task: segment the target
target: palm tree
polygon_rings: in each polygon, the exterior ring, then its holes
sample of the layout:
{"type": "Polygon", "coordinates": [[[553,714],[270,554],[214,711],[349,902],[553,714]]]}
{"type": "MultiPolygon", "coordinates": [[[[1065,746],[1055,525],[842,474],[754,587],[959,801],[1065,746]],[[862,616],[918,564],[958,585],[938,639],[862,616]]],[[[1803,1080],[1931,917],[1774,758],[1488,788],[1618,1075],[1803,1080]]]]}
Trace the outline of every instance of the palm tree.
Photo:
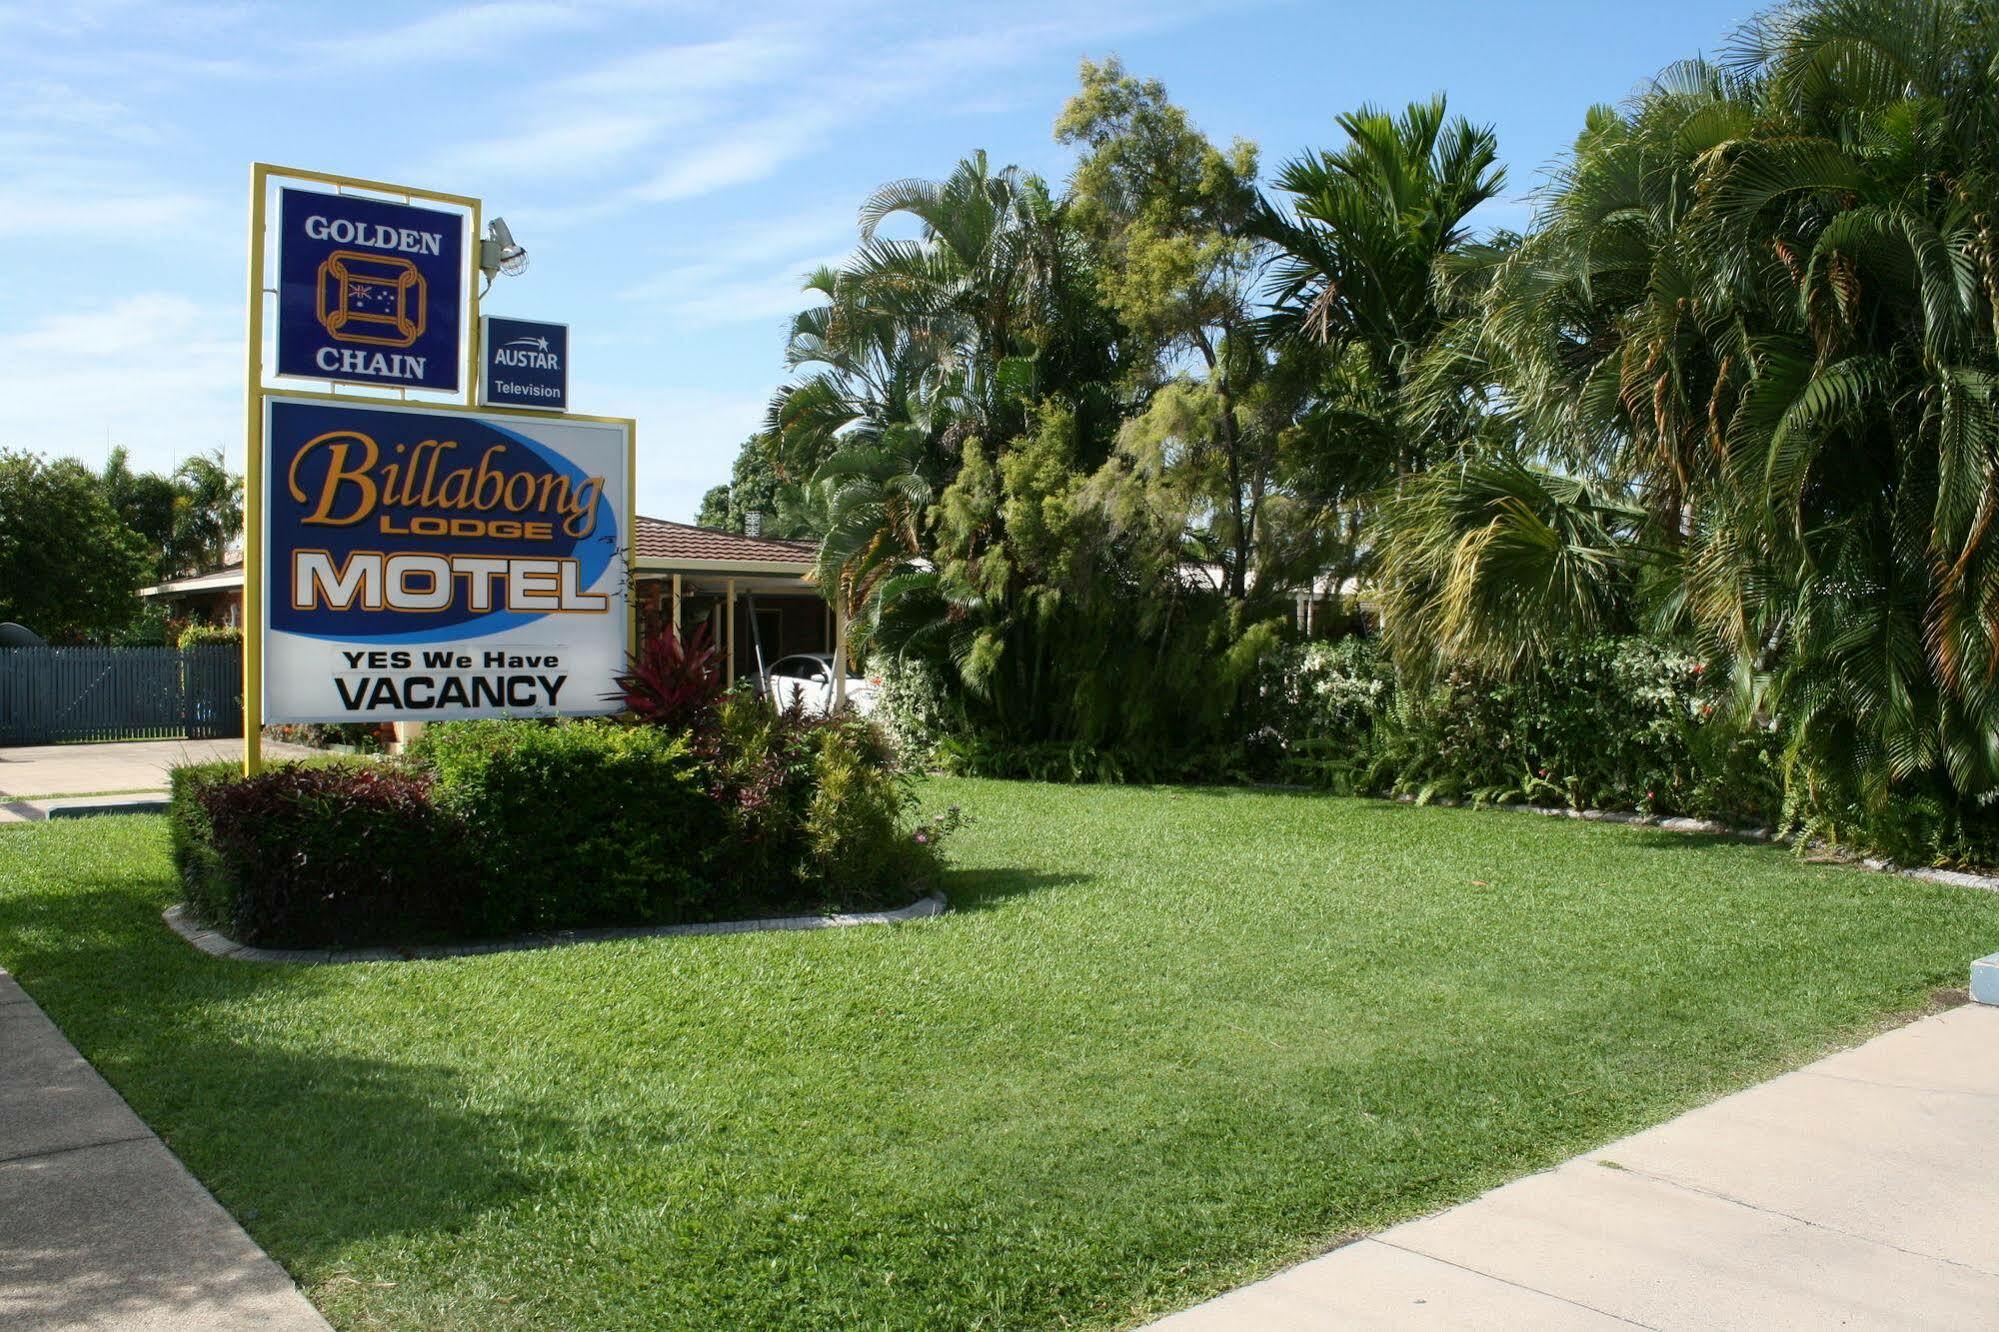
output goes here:
{"type": "MultiPolygon", "coordinates": [[[[1305,339],[1358,356],[1365,387],[1360,395],[1338,395],[1349,412],[1373,395],[1396,404],[1458,313],[1451,288],[1439,280],[1440,265],[1481,256],[1466,223],[1470,214],[1504,188],[1492,128],[1448,117],[1442,96],[1409,105],[1399,117],[1370,106],[1337,119],[1348,140],[1338,151],[1311,151],[1285,164],[1275,183],[1289,198],[1289,214],[1266,202],[1259,214],[1259,229],[1279,250],[1271,272],[1272,311],[1264,323],[1269,336],[1305,339]]],[[[1422,469],[1434,451],[1451,444],[1433,429],[1411,431],[1390,420],[1376,430],[1394,441],[1389,459],[1397,475],[1422,469]]]]}
{"type": "Polygon", "coordinates": [[[865,626],[863,617],[886,581],[909,570],[923,552],[922,518],[935,496],[924,432],[915,426],[901,424],[889,426],[872,442],[842,449],[824,462],[809,483],[823,528],[814,573],[819,584],[854,624],[865,626]]]}
{"type": "MultiPolygon", "coordinates": [[[[1661,618],[1690,626],[1785,723],[1793,797],[1836,823],[1933,797],[1952,819],[1999,788],[1999,270],[1993,127],[1999,104],[1990,52],[1999,48],[1999,10],[1952,0],[1817,0],[1776,10],[1737,38],[1725,63],[1673,67],[1626,111],[1595,110],[1532,230],[1489,288],[1481,336],[1536,457],[1643,517],[1612,533],[1658,585],[1661,618]]],[[[1600,593],[1580,579],[1549,586],[1551,620],[1572,618],[1600,593]]]]}

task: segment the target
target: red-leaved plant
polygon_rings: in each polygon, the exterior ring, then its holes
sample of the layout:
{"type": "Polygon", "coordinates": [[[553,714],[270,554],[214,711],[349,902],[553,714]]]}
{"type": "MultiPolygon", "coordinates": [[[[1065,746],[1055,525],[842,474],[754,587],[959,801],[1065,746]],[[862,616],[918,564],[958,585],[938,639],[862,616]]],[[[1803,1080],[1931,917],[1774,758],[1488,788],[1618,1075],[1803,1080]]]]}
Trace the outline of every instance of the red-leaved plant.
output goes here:
{"type": "Polygon", "coordinates": [[[620,701],[630,713],[644,723],[688,731],[704,729],[723,691],[722,666],[704,623],[685,635],[677,636],[671,626],[664,627],[641,642],[638,652],[628,657],[627,672],[617,678],[618,691],[606,697],[620,701]]]}

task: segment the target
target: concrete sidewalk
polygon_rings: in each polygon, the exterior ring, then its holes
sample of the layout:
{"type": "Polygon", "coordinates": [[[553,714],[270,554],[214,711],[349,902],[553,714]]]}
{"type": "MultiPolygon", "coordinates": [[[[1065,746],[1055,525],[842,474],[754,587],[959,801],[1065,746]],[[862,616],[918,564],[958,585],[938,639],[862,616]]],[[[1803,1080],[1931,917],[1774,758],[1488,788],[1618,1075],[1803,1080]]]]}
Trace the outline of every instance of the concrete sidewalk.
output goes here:
{"type": "Polygon", "coordinates": [[[1999,1010],[1972,1004],[1912,1024],[1440,1214],[1395,1227],[1156,1324],[1173,1332],[1357,1328],[1969,1328],[1999,1323],[1999,1010]]]}
{"type": "Polygon", "coordinates": [[[149,1332],[328,1329],[279,1265],[271,1261],[82,1057],[10,976],[0,971],[0,1327],[20,1332],[62,1329],[145,1329],[149,1332]]]}

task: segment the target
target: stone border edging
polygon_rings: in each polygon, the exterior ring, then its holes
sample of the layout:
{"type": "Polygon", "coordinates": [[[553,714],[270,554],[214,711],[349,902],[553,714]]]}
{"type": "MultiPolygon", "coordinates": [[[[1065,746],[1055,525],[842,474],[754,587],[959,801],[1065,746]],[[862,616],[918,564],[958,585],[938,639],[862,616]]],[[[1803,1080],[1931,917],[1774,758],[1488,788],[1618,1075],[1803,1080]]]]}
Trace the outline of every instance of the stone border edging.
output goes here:
{"type": "MultiPolygon", "coordinates": [[[[1587,821],[1654,827],[1670,831],[1731,837],[1747,841],[1778,843],[1784,841],[1767,828],[1738,828],[1714,820],[1676,816],[1652,816],[1634,812],[1539,806],[1496,802],[1483,804],[1448,798],[1421,801],[1414,795],[1398,793],[1387,798],[1397,803],[1483,810],[1502,810],[1587,821]]],[[[1883,858],[1857,856],[1820,842],[1808,843],[1805,849],[1838,859],[1854,867],[1958,887],[1999,892],[1999,877],[1946,869],[1901,867],[1883,858]]]]}
{"type": "Polygon", "coordinates": [[[783,917],[647,927],[625,927],[558,931],[464,944],[389,946],[349,949],[269,949],[243,945],[195,922],[184,903],[165,908],[163,919],[172,930],[202,952],[218,958],[265,963],[328,964],[430,960],[557,948],[578,944],[667,936],[694,936],[822,929],[899,923],[941,915],[949,906],[943,894],[934,892],[903,908],[888,911],[783,917]]]}

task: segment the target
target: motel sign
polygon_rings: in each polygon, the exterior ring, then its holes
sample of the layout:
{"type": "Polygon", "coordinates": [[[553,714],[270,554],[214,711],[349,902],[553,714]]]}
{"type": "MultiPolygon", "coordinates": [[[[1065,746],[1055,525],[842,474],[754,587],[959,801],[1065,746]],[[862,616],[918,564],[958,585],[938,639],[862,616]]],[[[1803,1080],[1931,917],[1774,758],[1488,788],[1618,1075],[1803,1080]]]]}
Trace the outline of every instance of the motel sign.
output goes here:
{"type": "Polygon", "coordinates": [[[481,338],[479,273],[518,272],[507,264],[525,254],[496,220],[493,240],[479,240],[482,204],[471,198],[334,175],[253,164],[249,280],[245,609],[245,768],[257,770],[264,722],[398,722],[505,716],[565,716],[610,714],[635,627],[627,587],[633,508],[633,422],[567,413],[567,326],[492,319],[493,339],[481,338]],[[264,356],[269,244],[276,242],[275,365],[264,356]],[[413,401],[381,390],[425,390],[457,401],[413,401]],[[282,390],[265,380],[317,381],[282,390]]]}

